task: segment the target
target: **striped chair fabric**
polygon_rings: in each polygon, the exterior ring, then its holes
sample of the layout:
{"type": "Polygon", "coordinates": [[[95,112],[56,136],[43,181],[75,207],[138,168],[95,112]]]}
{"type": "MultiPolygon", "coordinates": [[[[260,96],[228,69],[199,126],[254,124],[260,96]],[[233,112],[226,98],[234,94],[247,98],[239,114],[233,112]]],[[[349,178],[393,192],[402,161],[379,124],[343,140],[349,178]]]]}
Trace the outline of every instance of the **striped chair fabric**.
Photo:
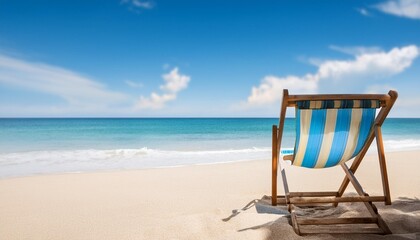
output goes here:
{"type": "Polygon", "coordinates": [[[356,156],[364,146],[375,119],[376,109],[380,107],[380,101],[376,100],[326,100],[322,101],[298,101],[296,107],[296,139],[293,165],[311,168],[323,168],[332,167],[349,160],[356,156]]]}

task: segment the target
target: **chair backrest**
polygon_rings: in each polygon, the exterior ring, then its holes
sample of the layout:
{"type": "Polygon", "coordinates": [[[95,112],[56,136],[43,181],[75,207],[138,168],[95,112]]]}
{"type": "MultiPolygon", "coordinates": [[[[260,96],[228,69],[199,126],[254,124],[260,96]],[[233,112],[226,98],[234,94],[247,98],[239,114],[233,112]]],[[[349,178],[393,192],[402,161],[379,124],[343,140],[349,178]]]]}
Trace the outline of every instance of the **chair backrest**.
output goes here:
{"type": "Polygon", "coordinates": [[[371,129],[373,125],[376,113],[376,108],[380,108],[380,102],[377,100],[335,100],[313,101],[299,101],[296,105],[296,136],[295,153],[293,165],[311,168],[318,168],[331,167],[345,161],[349,160],[358,154],[364,145],[371,129]]]}
{"type": "MultiPolygon", "coordinates": [[[[356,95],[352,94],[334,95],[289,95],[286,89],[283,95],[283,105],[282,110],[288,107],[295,107],[296,115],[296,139],[292,165],[310,168],[321,168],[332,167],[349,160],[353,158],[370,145],[373,139],[373,126],[382,124],[394,102],[398,93],[390,90],[389,94],[380,95],[376,94],[364,94],[356,95]],[[376,118],[376,110],[381,107],[381,110],[376,118]]],[[[285,114],[281,114],[280,125],[282,127],[282,118],[285,114]]]]}

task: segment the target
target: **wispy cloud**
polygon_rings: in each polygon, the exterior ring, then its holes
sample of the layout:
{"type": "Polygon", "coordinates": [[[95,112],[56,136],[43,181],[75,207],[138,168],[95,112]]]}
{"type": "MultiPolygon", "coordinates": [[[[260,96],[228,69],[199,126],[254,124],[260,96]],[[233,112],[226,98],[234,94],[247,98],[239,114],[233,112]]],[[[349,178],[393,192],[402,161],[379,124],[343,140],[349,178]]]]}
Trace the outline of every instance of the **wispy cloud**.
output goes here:
{"type": "MultiPolygon", "coordinates": [[[[387,52],[382,51],[378,52],[356,54],[354,59],[350,60],[326,60],[319,65],[316,73],[312,74],[310,73],[303,76],[289,76],[283,77],[271,76],[267,76],[263,78],[259,86],[252,87],[251,94],[247,100],[248,106],[270,104],[281,99],[282,89],[288,88],[295,93],[301,93],[318,92],[321,87],[324,90],[345,91],[351,91],[353,86],[366,86],[366,82],[360,82],[369,79],[381,78],[397,74],[403,71],[411,65],[415,58],[417,58],[420,50],[417,46],[412,45],[399,48],[394,48],[387,52]]],[[[365,89],[366,92],[373,89],[365,89]]]]}
{"type": "Polygon", "coordinates": [[[131,80],[128,80],[124,81],[126,85],[130,86],[128,87],[137,88],[142,88],[143,86],[143,84],[139,82],[129,81],[131,80]]]}
{"type": "Polygon", "coordinates": [[[41,92],[60,97],[65,100],[68,104],[82,107],[91,106],[106,106],[120,103],[125,101],[129,98],[125,94],[107,89],[107,87],[99,82],[75,72],[59,67],[42,63],[32,62],[0,54],[0,84],[41,92]]]}
{"type": "MultiPolygon", "coordinates": [[[[89,116],[93,115],[100,116],[132,115],[143,109],[158,109],[162,108],[169,102],[175,100],[180,92],[188,87],[191,77],[180,73],[177,67],[162,75],[164,82],[160,87],[160,91],[152,92],[149,97],[140,96],[140,98],[124,93],[112,90],[100,82],[76,72],[60,67],[44,63],[28,61],[0,53],[0,86],[6,86],[14,88],[18,90],[23,89],[61,98],[63,101],[46,104],[35,102],[28,105],[16,104],[12,103],[4,104],[0,103],[0,116],[32,116],[89,116]]],[[[139,88],[143,86],[143,83],[127,80],[123,82],[133,88],[139,88]]]]}
{"type": "Polygon", "coordinates": [[[162,68],[164,69],[162,70],[166,70],[170,69],[170,64],[166,63],[164,64],[163,64],[162,68]]]}
{"type": "Polygon", "coordinates": [[[373,84],[375,85],[368,86],[365,91],[365,93],[385,93],[392,89],[396,90],[395,89],[395,88],[388,84],[373,84]]]}
{"type": "Polygon", "coordinates": [[[366,16],[371,16],[370,12],[366,9],[364,8],[358,8],[356,9],[361,15],[366,16]]]}
{"type": "Polygon", "coordinates": [[[357,46],[346,47],[333,45],[331,45],[328,47],[332,50],[350,55],[355,56],[366,54],[377,53],[383,52],[383,50],[379,47],[375,46],[371,47],[357,46]]]}
{"type": "Polygon", "coordinates": [[[168,73],[161,76],[165,80],[165,84],[160,86],[162,93],[158,93],[154,92],[151,93],[150,97],[141,96],[137,104],[136,105],[136,109],[160,109],[164,107],[167,102],[175,100],[177,97],[178,92],[188,87],[191,77],[187,75],[184,75],[180,73],[178,68],[176,67],[168,73]]]}
{"type": "Polygon", "coordinates": [[[377,5],[375,7],[379,10],[385,13],[407,18],[416,19],[420,19],[420,0],[391,0],[384,2],[377,5]]]}
{"type": "Polygon", "coordinates": [[[137,9],[152,9],[154,7],[154,3],[152,1],[142,0],[122,0],[121,3],[123,4],[127,4],[131,7],[133,7],[137,9]]]}

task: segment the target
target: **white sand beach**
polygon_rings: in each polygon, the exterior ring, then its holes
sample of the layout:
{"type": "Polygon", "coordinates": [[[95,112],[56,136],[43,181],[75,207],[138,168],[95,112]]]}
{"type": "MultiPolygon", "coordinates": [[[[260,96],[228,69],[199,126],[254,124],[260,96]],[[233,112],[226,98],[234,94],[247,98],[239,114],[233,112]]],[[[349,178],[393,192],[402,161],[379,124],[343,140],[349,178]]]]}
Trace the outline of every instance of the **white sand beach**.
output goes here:
{"type": "MultiPolygon", "coordinates": [[[[264,200],[264,195],[270,195],[271,183],[271,159],[256,161],[156,169],[32,176],[0,180],[0,239],[336,239],[338,235],[313,235],[301,237],[295,234],[289,222],[288,215],[284,207],[273,207],[264,200]]],[[[418,158],[420,151],[387,153],[388,170],[393,203],[390,207],[377,203],[380,212],[394,234],[385,236],[379,235],[339,235],[339,239],[413,239],[420,238],[420,162],[418,158]]],[[[309,190],[337,190],[344,175],[340,167],[322,170],[310,170],[292,167],[287,167],[290,189],[294,191],[309,190]]],[[[380,174],[376,155],[370,155],[362,163],[356,175],[367,192],[371,194],[380,194],[382,190],[380,174]]],[[[352,216],[365,209],[362,204],[351,204],[321,212],[314,211],[315,214],[326,214],[352,216]]],[[[280,182],[279,193],[283,192],[280,182]]]]}

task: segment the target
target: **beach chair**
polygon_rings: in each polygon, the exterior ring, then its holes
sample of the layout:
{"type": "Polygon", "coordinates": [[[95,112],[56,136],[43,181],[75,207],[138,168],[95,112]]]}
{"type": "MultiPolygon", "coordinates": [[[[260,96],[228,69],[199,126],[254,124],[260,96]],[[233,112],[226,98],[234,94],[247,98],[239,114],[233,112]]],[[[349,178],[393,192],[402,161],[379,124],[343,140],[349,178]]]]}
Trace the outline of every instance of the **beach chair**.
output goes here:
{"type": "Polygon", "coordinates": [[[387,205],[391,204],[381,127],[397,98],[397,92],[392,90],[387,94],[366,94],[290,95],[286,89],[283,92],[283,99],[281,107],[279,126],[273,125],[272,132],[272,205],[286,204],[291,215],[292,227],[297,234],[324,233],[364,233],[391,234],[390,230],[379,214],[377,209],[373,202],[383,202],[387,205]],[[310,168],[326,168],[340,165],[344,171],[345,177],[338,191],[326,192],[289,192],[285,171],[282,167],[282,161],[278,161],[280,153],[286,111],[287,107],[294,107],[296,114],[296,140],[293,154],[284,156],[282,160],[290,160],[294,166],[310,168]],[[364,190],[354,175],[372,142],[376,139],[380,170],[382,176],[383,196],[369,196],[364,190]],[[340,203],[347,202],[363,202],[372,217],[334,218],[301,217],[296,215],[296,207],[324,204],[332,204],[336,207],[340,203]],[[284,186],[285,196],[277,196],[277,177],[278,169],[280,170],[284,186]],[[354,186],[358,196],[342,196],[350,182],[354,186]],[[347,160],[355,159],[349,168],[346,164],[347,160]]]}

